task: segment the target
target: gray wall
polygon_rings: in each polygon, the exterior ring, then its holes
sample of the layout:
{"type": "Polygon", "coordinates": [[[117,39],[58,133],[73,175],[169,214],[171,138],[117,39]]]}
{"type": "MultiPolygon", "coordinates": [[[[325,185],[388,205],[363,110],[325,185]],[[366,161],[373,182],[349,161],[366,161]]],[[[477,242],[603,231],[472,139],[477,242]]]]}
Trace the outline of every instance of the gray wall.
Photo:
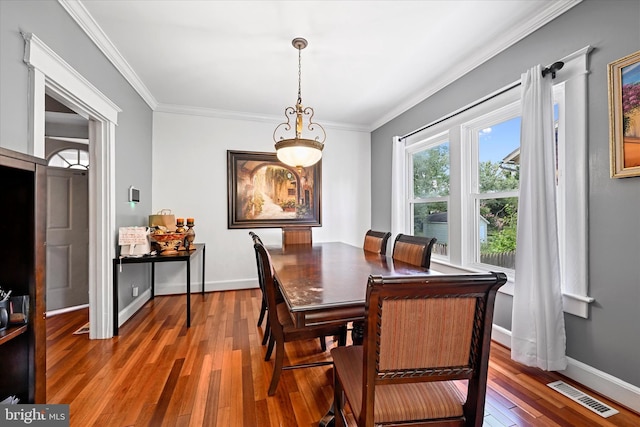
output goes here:
{"type": "MultiPolygon", "coordinates": [[[[27,0],[1,0],[0,5],[0,146],[22,152],[27,152],[28,125],[27,120],[28,69],[24,61],[24,43],[20,31],[33,33],[52,49],[122,110],[118,117],[116,132],[115,163],[116,226],[133,225],[145,225],[152,206],[151,194],[152,122],[152,111],[148,106],[58,3],[54,0],[33,1],[27,0]],[[141,202],[132,209],[127,202],[128,188],[132,184],[141,190],[141,202]]],[[[133,278],[121,282],[135,281],[141,283],[149,283],[147,269],[127,268],[125,274],[134,274],[133,278]]],[[[121,294],[120,307],[127,305],[131,298],[130,288],[121,294]]],[[[114,245],[118,242],[114,235],[114,245]]]]}
{"type": "MultiPolygon", "coordinates": [[[[535,64],[547,65],[590,44],[596,49],[590,54],[590,73],[588,77],[589,227],[589,294],[597,300],[591,307],[588,320],[565,314],[567,337],[567,353],[570,357],[640,387],[640,256],[640,178],[609,179],[607,64],[640,49],[640,1],[586,0],[563,15],[400,116],[374,131],[372,135],[372,188],[376,189],[372,202],[372,228],[377,229],[390,229],[391,140],[394,135],[403,135],[470,103],[518,79],[521,73],[535,64]]],[[[511,297],[502,294],[498,300],[495,317],[496,323],[508,329],[511,325],[511,297]]]]}

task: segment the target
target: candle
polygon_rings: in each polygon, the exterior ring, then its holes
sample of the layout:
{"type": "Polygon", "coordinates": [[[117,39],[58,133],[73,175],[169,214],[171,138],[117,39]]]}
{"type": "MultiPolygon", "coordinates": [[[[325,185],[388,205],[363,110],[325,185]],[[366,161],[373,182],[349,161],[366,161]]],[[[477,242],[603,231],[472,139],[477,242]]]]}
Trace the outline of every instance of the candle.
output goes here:
{"type": "Polygon", "coordinates": [[[176,221],[177,225],[184,225],[184,218],[177,218],[176,221]]]}
{"type": "Polygon", "coordinates": [[[187,218],[187,225],[189,226],[193,226],[194,224],[194,218],[187,218]]]}

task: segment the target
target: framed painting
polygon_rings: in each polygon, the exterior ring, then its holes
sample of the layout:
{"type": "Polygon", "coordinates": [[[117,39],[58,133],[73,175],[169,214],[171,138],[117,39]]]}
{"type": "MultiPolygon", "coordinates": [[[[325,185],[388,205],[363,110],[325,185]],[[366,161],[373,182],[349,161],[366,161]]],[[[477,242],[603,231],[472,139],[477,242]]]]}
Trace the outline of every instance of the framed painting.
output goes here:
{"type": "Polygon", "coordinates": [[[640,50],[630,55],[608,64],[609,97],[610,147],[610,170],[612,178],[619,178],[640,176],[640,50]]]}
{"type": "Polygon", "coordinates": [[[321,226],[321,161],[311,166],[304,168],[291,167],[278,161],[275,153],[227,151],[228,191],[228,228],[278,228],[292,226],[321,226]]]}

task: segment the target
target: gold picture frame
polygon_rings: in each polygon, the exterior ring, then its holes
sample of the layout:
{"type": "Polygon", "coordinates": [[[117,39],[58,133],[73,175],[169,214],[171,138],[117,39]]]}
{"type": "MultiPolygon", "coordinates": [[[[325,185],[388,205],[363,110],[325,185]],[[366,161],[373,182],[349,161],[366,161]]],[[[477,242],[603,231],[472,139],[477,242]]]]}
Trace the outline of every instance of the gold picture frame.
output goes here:
{"type": "Polygon", "coordinates": [[[625,57],[608,64],[608,83],[610,142],[610,173],[612,178],[620,178],[640,176],[640,50],[625,57]]]}

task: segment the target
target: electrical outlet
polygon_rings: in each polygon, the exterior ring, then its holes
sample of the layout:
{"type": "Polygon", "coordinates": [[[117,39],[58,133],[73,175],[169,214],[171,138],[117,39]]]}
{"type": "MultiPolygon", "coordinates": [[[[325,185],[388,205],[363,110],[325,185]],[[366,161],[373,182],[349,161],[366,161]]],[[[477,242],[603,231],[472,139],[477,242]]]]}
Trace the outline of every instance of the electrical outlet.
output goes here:
{"type": "Polygon", "coordinates": [[[132,295],[133,297],[137,297],[138,295],[138,286],[134,285],[132,285],[132,295]]]}

